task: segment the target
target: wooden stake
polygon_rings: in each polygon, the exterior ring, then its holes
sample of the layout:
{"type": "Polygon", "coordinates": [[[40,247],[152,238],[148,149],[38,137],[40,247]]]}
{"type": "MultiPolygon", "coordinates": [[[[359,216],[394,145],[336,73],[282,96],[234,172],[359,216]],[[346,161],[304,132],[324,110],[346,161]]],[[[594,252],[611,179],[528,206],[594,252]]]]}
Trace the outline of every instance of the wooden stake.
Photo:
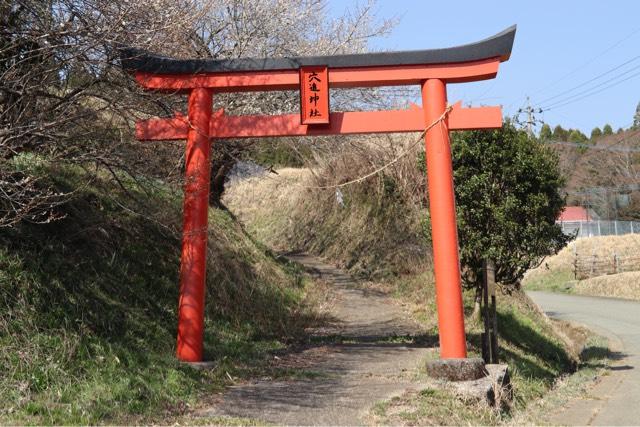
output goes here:
{"type": "Polygon", "coordinates": [[[483,357],[487,363],[498,363],[497,317],[496,299],[495,266],[492,260],[485,260],[484,263],[483,291],[484,317],[485,332],[483,335],[483,357]]]}

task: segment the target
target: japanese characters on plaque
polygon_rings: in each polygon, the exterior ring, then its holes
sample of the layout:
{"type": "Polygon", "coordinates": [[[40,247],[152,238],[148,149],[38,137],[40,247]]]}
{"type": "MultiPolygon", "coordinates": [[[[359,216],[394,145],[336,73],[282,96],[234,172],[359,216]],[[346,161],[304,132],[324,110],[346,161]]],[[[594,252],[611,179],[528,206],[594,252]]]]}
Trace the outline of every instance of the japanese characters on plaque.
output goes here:
{"type": "Polygon", "coordinates": [[[300,80],[301,124],[329,124],[329,101],[328,68],[325,66],[300,67],[300,80]]]}

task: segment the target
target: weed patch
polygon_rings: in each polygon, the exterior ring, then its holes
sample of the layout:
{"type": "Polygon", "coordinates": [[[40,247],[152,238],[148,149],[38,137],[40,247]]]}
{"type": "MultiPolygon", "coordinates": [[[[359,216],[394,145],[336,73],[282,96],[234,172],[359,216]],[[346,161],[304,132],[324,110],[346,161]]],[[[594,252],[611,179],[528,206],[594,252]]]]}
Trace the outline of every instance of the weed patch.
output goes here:
{"type": "Polygon", "coordinates": [[[219,390],[233,379],[249,376],[266,365],[265,356],[305,333],[303,329],[316,319],[305,299],[305,280],[298,266],[277,258],[250,238],[227,211],[213,208],[210,213],[205,344],[205,358],[215,362],[213,369],[200,371],[178,362],[174,358],[180,244],[181,196],[156,182],[140,183],[119,176],[124,188],[102,175],[88,177],[80,168],[60,167],[48,172],[53,187],[75,191],[73,200],[60,208],[61,220],[47,224],[23,224],[0,232],[0,365],[5,367],[0,375],[0,422],[15,424],[87,424],[162,420],[190,411],[202,394],[219,390]]]}

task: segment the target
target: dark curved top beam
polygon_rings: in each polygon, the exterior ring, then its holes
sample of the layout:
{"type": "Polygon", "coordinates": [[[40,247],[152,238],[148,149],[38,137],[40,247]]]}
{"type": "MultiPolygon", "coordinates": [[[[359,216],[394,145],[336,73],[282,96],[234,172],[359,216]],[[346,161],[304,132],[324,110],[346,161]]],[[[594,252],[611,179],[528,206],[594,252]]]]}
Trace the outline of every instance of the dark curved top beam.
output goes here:
{"type": "Polygon", "coordinates": [[[331,68],[368,67],[407,65],[449,64],[468,62],[499,57],[502,62],[508,60],[512,50],[516,29],[515,25],[491,37],[474,43],[454,47],[438,49],[325,56],[266,58],[212,59],[196,59],[186,60],[157,56],[141,50],[130,48],[121,48],[121,65],[126,70],[158,74],[187,74],[276,70],[288,70],[297,69],[302,66],[327,66],[331,68]]]}

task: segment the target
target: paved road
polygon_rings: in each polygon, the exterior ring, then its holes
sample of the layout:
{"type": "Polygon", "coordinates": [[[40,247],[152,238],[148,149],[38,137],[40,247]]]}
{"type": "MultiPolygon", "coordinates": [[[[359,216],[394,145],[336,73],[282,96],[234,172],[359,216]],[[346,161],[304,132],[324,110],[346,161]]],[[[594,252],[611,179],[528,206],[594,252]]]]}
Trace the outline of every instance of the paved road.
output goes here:
{"type": "Polygon", "coordinates": [[[624,357],[612,367],[612,374],[603,378],[590,392],[591,397],[573,402],[561,413],[554,417],[553,422],[568,425],[640,425],[640,303],[626,300],[535,292],[528,292],[529,296],[551,317],[580,323],[600,334],[608,337],[624,357]]]}
{"type": "Polygon", "coordinates": [[[330,284],[334,299],[330,309],[332,322],[312,332],[316,337],[340,335],[347,343],[324,344],[309,347],[301,353],[283,356],[278,363],[285,366],[296,365],[321,374],[317,378],[282,380],[261,379],[231,387],[218,403],[200,412],[202,416],[228,416],[252,419],[279,425],[363,425],[362,418],[375,403],[423,386],[415,376],[432,349],[424,345],[410,345],[388,341],[389,337],[408,335],[417,336],[422,334],[422,328],[398,305],[388,296],[359,288],[352,278],[343,272],[311,256],[301,255],[292,257],[330,284]]]}

